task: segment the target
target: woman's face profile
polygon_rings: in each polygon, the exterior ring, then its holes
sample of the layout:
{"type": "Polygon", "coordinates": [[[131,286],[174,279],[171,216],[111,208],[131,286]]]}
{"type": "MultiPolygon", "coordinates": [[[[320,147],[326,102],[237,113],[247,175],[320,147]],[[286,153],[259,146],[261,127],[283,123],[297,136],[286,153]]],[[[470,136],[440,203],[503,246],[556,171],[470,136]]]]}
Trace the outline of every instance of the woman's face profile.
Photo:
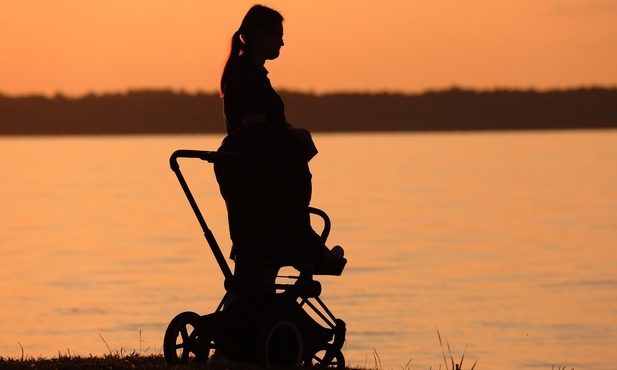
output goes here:
{"type": "Polygon", "coordinates": [[[276,59],[280,54],[280,48],[284,45],[283,36],[283,27],[282,23],[283,22],[279,23],[271,29],[266,30],[262,30],[260,39],[260,44],[262,48],[262,51],[266,59],[269,60],[276,59]]]}

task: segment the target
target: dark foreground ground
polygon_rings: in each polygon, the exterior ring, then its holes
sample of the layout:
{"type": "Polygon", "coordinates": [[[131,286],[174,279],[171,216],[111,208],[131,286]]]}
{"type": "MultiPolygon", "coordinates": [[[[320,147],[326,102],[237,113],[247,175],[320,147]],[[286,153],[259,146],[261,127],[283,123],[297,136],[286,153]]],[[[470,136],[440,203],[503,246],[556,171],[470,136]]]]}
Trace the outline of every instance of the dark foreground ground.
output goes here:
{"type": "Polygon", "coordinates": [[[210,370],[264,370],[256,366],[227,366],[223,368],[213,367],[206,364],[175,365],[168,365],[165,361],[162,355],[109,355],[101,357],[95,357],[65,356],[61,355],[58,357],[49,359],[45,358],[39,358],[9,359],[0,357],[0,369],[5,370],[24,370],[29,369],[52,370],[97,370],[102,369],[125,370],[155,370],[159,369],[172,370],[189,370],[193,369],[210,370]]]}
{"type": "Polygon", "coordinates": [[[179,367],[168,366],[165,362],[162,356],[122,356],[86,357],[64,356],[49,359],[45,358],[34,358],[14,359],[0,358],[0,369],[4,370],[23,369],[61,370],[81,369],[79,370],[102,369],[116,369],[120,370],[125,369],[165,369],[184,368],[188,369],[196,367],[179,367]]]}
{"type": "MultiPolygon", "coordinates": [[[[97,370],[101,369],[122,370],[155,370],[159,369],[172,370],[191,370],[195,369],[206,370],[266,370],[266,368],[248,365],[238,365],[218,367],[207,364],[169,365],[166,363],[162,355],[109,355],[101,357],[92,357],[60,356],[52,359],[40,358],[9,359],[0,357],[0,370],[24,370],[28,369],[51,370],[97,370]]],[[[349,370],[383,370],[377,366],[373,368],[346,367],[349,370]]],[[[298,370],[298,368],[277,368],[274,370],[298,370]]],[[[452,363],[452,370],[464,369],[452,363]]],[[[474,367],[468,367],[466,363],[464,370],[474,369],[474,367]]],[[[414,370],[408,366],[400,370],[414,370]]],[[[309,368],[303,367],[302,369],[321,369],[317,367],[309,368]]],[[[449,368],[439,366],[439,369],[449,370],[449,368]]]]}
{"type": "MultiPolygon", "coordinates": [[[[265,368],[257,366],[243,365],[216,367],[205,364],[173,365],[167,364],[162,355],[144,355],[134,354],[120,355],[115,354],[99,357],[84,357],[68,355],[60,355],[56,358],[36,358],[28,357],[21,359],[5,358],[0,356],[0,370],[24,370],[28,369],[51,370],[92,370],[96,369],[125,370],[155,370],[159,369],[172,370],[190,370],[194,369],[209,370],[266,370],[265,368]]],[[[460,367],[451,356],[445,355],[444,360],[447,366],[443,367],[439,364],[438,369],[467,370],[475,370],[477,362],[465,362],[464,366],[460,367]]],[[[383,370],[377,365],[373,368],[346,367],[349,370],[383,370]]],[[[551,370],[574,370],[573,368],[553,366],[551,370]]],[[[400,370],[415,370],[410,367],[405,367],[400,370]]],[[[291,370],[293,369],[278,368],[275,370],[291,370]]]]}

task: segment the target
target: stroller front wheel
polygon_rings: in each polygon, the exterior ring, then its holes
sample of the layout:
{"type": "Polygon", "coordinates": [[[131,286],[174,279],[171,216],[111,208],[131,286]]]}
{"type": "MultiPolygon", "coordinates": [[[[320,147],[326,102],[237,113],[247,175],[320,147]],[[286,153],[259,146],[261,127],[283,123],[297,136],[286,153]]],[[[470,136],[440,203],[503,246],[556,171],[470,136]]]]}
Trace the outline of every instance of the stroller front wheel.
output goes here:
{"type": "Polygon", "coordinates": [[[331,368],[340,369],[345,369],[345,359],[343,354],[341,350],[336,348],[333,344],[328,344],[324,350],[319,351],[312,356],[313,357],[304,361],[304,366],[311,367],[331,368]]]}
{"type": "Polygon", "coordinates": [[[207,360],[210,350],[209,341],[205,340],[198,329],[198,324],[201,316],[193,312],[184,312],[177,315],[169,324],[164,337],[164,357],[167,362],[171,364],[186,364],[190,362],[207,360]]]}

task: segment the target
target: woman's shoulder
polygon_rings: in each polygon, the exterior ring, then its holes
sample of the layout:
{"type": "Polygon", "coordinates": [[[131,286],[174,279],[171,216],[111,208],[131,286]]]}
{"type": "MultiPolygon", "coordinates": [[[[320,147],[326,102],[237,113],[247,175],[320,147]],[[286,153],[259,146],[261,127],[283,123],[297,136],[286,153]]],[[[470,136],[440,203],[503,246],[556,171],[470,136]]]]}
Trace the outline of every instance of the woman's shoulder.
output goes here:
{"type": "Polygon", "coordinates": [[[261,77],[243,69],[239,68],[238,70],[231,74],[225,86],[224,97],[228,94],[252,95],[256,94],[261,95],[266,88],[266,85],[261,77]]]}

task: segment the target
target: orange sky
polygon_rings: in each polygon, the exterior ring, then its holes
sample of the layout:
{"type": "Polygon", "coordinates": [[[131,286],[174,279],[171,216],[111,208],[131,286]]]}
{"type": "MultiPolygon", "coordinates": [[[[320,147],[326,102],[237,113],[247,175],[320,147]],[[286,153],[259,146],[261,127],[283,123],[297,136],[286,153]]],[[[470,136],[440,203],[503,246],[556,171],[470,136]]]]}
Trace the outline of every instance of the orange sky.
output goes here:
{"type": "MultiPolygon", "coordinates": [[[[617,87],[617,0],[386,0],[378,1],[342,0],[282,0],[261,2],[280,10],[285,18],[285,44],[280,58],[267,64],[275,87],[318,92],[343,91],[394,91],[413,92],[457,86],[486,89],[498,87],[539,89],[596,85],[617,87]]],[[[231,35],[238,27],[245,12],[256,1],[190,0],[3,0],[0,11],[0,92],[9,94],[46,93],[82,94],[88,92],[123,91],[130,88],[164,88],[215,91],[231,35]]]]}

